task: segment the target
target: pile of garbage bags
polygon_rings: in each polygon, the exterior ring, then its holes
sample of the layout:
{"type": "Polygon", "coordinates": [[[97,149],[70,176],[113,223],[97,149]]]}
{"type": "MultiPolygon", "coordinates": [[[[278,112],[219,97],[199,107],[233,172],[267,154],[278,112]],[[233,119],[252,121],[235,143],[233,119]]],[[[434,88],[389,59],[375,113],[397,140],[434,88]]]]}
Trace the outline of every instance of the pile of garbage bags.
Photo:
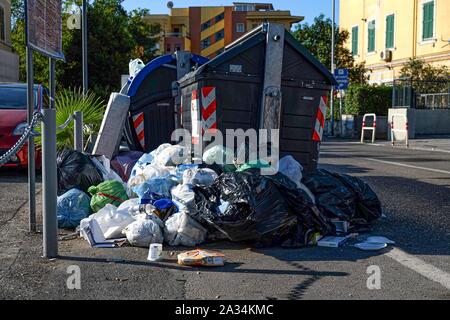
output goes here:
{"type": "Polygon", "coordinates": [[[359,232],[367,230],[373,222],[381,216],[381,204],[375,192],[361,179],[324,170],[318,170],[312,174],[305,174],[301,165],[290,155],[280,158],[278,174],[272,175],[261,175],[260,168],[269,165],[262,161],[226,164],[230,157],[231,151],[221,146],[215,146],[204,152],[202,164],[192,164],[188,149],[179,145],[163,144],[150,153],[130,152],[120,154],[110,161],[104,157],[89,156],[73,150],[62,150],[58,154],[58,227],[63,228],[83,228],[94,223],[104,240],[125,239],[130,245],[147,247],[152,243],[166,243],[173,246],[195,246],[207,241],[222,239],[239,242],[249,242],[255,245],[301,247],[310,244],[315,235],[337,235],[336,220],[349,222],[351,232],[359,232]]]}

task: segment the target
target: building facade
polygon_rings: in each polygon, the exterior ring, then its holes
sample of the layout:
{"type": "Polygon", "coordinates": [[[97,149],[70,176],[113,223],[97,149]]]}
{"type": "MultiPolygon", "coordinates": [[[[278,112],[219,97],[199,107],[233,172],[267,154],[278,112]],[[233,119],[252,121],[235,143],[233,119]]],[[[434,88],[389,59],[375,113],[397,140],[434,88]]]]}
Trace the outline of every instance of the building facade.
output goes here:
{"type": "Polygon", "coordinates": [[[179,8],[170,8],[170,14],[152,14],[146,17],[148,22],[154,24],[159,24],[162,30],[160,40],[157,46],[158,54],[169,54],[179,50],[187,50],[200,55],[211,58],[222,52],[225,46],[229,44],[244,34],[266,21],[284,24],[287,29],[291,28],[292,24],[302,21],[305,17],[297,16],[292,16],[289,10],[275,10],[272,4],[248,3],[234,3],[233,6],[218,6],[179,8]]]}
{"type": "Polygon", "coordinates": [[[339,20],[340,28],[348,30],[350,35],[347,45],[354,57],[356,62],[365,62],[369,72],[369,82],[374,83],[384,83],[389,82],[399,77],[401,67],[411,58],[421,59],[432,64],[450,66],[450,0],[340,0],[340,13],[339,20]]]}
{"type": "Polygon", "coordinates": [[[19,56],[12,52],[11,41],[11,0],[0,0],[0,82],[17,82],[19,78],[19,56]]]}

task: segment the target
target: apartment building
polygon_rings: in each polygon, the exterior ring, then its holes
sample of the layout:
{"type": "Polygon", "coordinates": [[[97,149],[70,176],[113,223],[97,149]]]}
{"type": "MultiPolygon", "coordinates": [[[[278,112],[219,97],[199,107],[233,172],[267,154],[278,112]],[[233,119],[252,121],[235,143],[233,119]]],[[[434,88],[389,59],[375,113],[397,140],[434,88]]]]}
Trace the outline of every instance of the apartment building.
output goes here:
{"type": "Polygon", "coordinates": [[[231,6],[214,6],[179,8],[171,8],[169,14],[152,14],[146,17],[149,23],[160,24],[162,31],[161,36],[157,47],[160,54],[169,54],[179,50],[187,50],[197,54],[211,58],[222,52],[225,46],[232,42],[250,30],[260,25],[265,21],[279,23],[283,24],[287,29],[291,28],[293,24],[302,21],[304,17],[291,15],[290,10],[276,10],[272,4],[268,3],[244,3],[236,2],[231,6]]]}
{"type": "Polygon", "coordinates": [[[450,67],[450,0],[340,0],[340,13],[339,20],[340,28],[348,30],[350,35],[347,45],[357,62],[365,62],[370,74],[370,83],[382,83],[389,82],[398,77],[401,67],[411,58],[417,58],[436,65],[446,65],[450,67]]]}

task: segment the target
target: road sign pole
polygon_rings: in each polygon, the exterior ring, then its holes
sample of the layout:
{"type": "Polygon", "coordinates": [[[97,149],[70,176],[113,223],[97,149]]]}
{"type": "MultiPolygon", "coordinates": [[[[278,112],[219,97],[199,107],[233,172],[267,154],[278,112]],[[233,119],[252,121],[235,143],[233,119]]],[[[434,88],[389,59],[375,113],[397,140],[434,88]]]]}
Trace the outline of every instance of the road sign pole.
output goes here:
{"type": "Polygon", "coordinates": [[[56,156],[56,120],[55,97],[55,60],[49,57],[49,86],[50,104],[49,108],[43,109],[42,136],[42,187],[43,191],[42,195],[43,205],[43,256],[46,258],[55,258],[58,254],[57,231],[57,179],[56,156]]]}
{"type": "Polygon", "coordinates": [[[87,45],[88,39],[88,35],[87,12],[87,0],[83,0],[82,5],[82,63],[83,85],[83,94],[86,96],[88,89],[88,50],[87,45]]]}
{"type": "Polygon", "coordinates": [[[43,159],[42,163],[43,203],[43,256],[46,258],[54,258],[58,256],[57,229],[57,180],[56,157],[56,110],[53,108],[47,108],[43,110],[42,135],[42,145],[43,159]]]}
{"type": "Polygon", "coordinates": [[[343,121],[342,117],[343,113],[342,106],[343,108],[342,104],[342,100],[343,90],[339,90],[340,106],[339,105],[340,113],[340,136],[343,137],[343,121]]]}
{"type": "MultiPolygon", "coordinates": [[[[335,0],[332,0],[332,29],[331,50],[331,73],[334,74],[335,66],[335,0]]],[[[334,136],[334,87],[332,87],[331,92],[330,104],[331,108],[330,107],[331,116],[330,120],[331,126],[331,135],[334,136]]]]}
{"type": "MultiPolygon", "coordinates": [[[[35,172],[35,152],[34,135],[29,135],[27,151],[28,157],[28,184],[29,206],[29,232],[36,232],[36,194],[35,185],[36,181],[35,172]]],[[[29,34],[28,25],[27,1],[25,1],[25,20],[26,30],[25,34],[27,46],[26,47],[26,56],[27,88],[27,120],[29,126],[33,116],[35,103],[34,98],[34,78],[33,57],[33,53],[28,43],[29,34]]]]}

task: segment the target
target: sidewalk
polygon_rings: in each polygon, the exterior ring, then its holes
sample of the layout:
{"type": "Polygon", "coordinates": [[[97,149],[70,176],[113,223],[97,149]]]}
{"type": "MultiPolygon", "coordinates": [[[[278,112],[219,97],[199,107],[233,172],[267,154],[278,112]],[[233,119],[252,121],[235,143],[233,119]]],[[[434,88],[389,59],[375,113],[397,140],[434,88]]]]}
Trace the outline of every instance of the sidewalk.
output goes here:
{"type": "MultiPolygon", "coordinates": [[[[443,152],[450,153],[450,136],[445,138],[440,137],[438,138],[414,139],[409,140],[409,149],[415,150],[428,151],[443,152]]],[[[375,141],[375,145],[385,146],[392,147],[391,141],[375,141]]],[[[404,141],[396,141],[394,148],[405,147],[404,141]]]]}
{"type": "MultiPolygon", "coordinates": [[[[414,150],[439,152],[450,153],[450,136],[446,137],[433,138],[419,139],[409,139],[409,149],[414,150]]],[[[368,145],[387,147],[393,148],[405,148],[405,141],[396,141],[395,145],[396,146],[392,147],[391,141],[381,140],[376,140],[373,144],[369,142],[365,143],[368,145]]],[[[347,141],[350,143],[360,143],[359,141],[346,139],[334,138],[327,137],[327,141],[347,141]]]]}

